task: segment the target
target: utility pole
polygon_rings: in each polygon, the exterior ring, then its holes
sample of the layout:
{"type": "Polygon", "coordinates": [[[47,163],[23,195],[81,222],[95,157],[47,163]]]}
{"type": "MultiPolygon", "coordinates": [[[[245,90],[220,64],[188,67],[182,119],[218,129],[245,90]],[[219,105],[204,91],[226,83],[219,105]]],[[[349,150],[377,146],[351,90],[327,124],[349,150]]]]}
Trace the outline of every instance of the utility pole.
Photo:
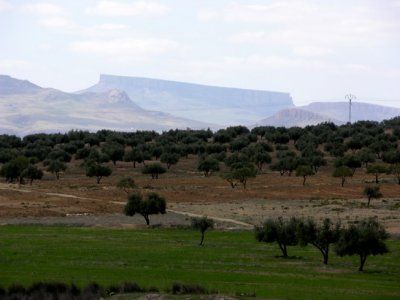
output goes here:
{"type": "Polygon", "coordinates": [[[356,96],[352,94],[349,94],[345,95],[345,100],[346,98],[349,102],[349,124],[351,124],[351,120],[352,106],[352,100],[355,100],[356,98],[356,96]]]}

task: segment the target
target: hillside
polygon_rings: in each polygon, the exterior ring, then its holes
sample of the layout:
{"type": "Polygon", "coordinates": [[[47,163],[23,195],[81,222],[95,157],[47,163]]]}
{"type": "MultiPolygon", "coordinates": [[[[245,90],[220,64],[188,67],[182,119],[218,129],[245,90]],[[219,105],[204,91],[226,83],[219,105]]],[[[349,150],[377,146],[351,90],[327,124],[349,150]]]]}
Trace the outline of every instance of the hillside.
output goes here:
{"type": "Polygon", "coordinates": [[[292,97],[287,93],[220,87],[155,79],[136,77],[131,77],[107,75],[100,75],[100,79],[97,84],[83,91],[84,92],[103,92],[112,89],[119,89],[125,91],[131,99],[141,106],[146,109],[162,111],[178,116],[185,117],[197,120],[206,120],[212,123],[224,125],[243,124],[250,124],[264,117],[269,116],[282,109],[293,106],[292,97]]]}
{"type": "Polygon", "coordinates": [[[337,124],[344,123],[338,120],[333,119],[325,115],[317,113],[312,112],[304,109],[298,108],[292,108],[288,109],[285,109],[278,112],[272,116],[264,119],[258,122],[255,126],[274,126],[292,127],[297,126],[304,127],[308,125],[316,125],[320,123],[327,122],[333,122],[337,124]]]}
{"type": "MultiPolygon", "coordinates": [[[[287,127],[298,126],[303,127],[309,125],[315,125],[324,122],[332,122],[339,125],[348,122],[349,107],[347,102],[313,102],[313,103],[303,106],[282,110],[267,118],[260,120],[255,126],[265,125],[272,126],[282,126],[287,127]]],[[[363,120],[380,121],[392,118],[400,115],[400,109],[398,108],[391,107],[359,102],[355,102],[352,106],[352,122],[355,122],[363,120]]]]}
{"type": "Polygon", "coordinates": [[[8,77],[6,86],[0,90],[0,133],[9,133],[21,135],[37,132],[63,132],[73,129],[81,129],[93,131],[102,129],[123,130],[154,130],[158,131],[179,128],[214,128],[212,124],[177,117],[161,112],[145,110],[133,102],[126,93],[115,89],[100,93],[89,93],[76,94],[66,93],[58,90],[41,88],[33,84],[8,77]]]}

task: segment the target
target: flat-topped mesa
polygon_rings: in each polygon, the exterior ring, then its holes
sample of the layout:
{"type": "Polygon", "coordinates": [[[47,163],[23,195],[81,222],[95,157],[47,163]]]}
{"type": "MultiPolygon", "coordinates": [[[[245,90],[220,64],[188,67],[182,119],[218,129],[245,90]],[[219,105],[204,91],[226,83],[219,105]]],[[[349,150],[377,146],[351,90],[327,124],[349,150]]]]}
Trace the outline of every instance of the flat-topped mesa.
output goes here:
{"type": "Polygon", "coordinates": [[[85,91],[102,92],[113,89],[117,89],[125,91],[134,102],[147,109],[163,111],[180,116],[200,120],[206,120],[215,123],[230,125],[237,124],[248,124],[266,117],[282,109],[295,106],[289,93],[269,91],[214,86],[157,79],[138,77],[118,76],[101,74],[99,82],[85,91]]]}

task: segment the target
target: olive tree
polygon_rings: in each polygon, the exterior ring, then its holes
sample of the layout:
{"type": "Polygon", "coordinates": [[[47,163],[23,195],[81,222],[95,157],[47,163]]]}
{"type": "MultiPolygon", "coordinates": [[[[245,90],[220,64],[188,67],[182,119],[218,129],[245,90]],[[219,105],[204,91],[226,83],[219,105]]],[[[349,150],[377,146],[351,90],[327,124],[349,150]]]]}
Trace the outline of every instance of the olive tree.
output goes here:
{"type": "Polygon", "coordinates": [[[144,174],[150,174],[153,180],[154,179],[158,179],[159,175],[165,173],[166,171],[166,169],[159,163],[151,163],[153,164],[149,164],[143,167],[142,172],[144,174]]]}
{"type": "Polygon", "coordinates": [[[336,243],[340,236],[340,226],[341,226],[339,222],[334,225],[330,219],[326,218],[321,225],[316,223],[313,219],[309,219],[298,223],[297,234],[299,240],[301,245],[304,246],[310,244],[317,248],[323,256],[323,263],[326,264],[328,263],[329,253],[330,249],[330,245],[336,243]]]}
{"type": "Polygon", "coordinates": [[[216,159],[211,157],[207,157],[199,160],[198,166],[198,170],[203,172],[206,177],[210,176],[212,172],[217,171],[219,171],[219,161],[216,159]]]}
{"type": "Polygon", "coordinates": [[[360,259],[359,271],[363,271],[366,260],[368,256],[373,255],[373,256],[387,253],[389,251],[384,241],[389,237],[384,227],[375,219],[367,219],[361,221],[357,224],[351,224],[348,228],[343,230],[337,243],[336,252],[339,256],[354,255],[358,255],[360,259]]]}
{"type": "Polygon", "coordinates": [[[304,186],[306,182],[306,178],[315,174],[315,173],[312,167],[308,165],[301,165],[296,168],[296,176],[299,177],[303,177],[303,186],[304,186]]]}
{"type": "Polygon", "coordinates": [[[126,204],[124,210],[125,215],[129,216],[133,216],[137,213],[143,216],[145,220],[148,226],[150,222],[149,216],[155,214],[166,214],[166,202],[165,198],[161,197],[156,193],[149,193],[144,200],[142,195],[138,193],[133,193],[135,194],[130,195],[126,204]]]}
{"type": "Polygon", "coordinates": [[[138,150],[140,149],[133,148],[132,150],[126,152],[123,158],[125,162],[131,162],[133,163],[133,167],[136,168],[136,163],[143,163],[144,161],[144,157],[142,151],[138,150]]]}
{"type": "Polygon", "coordinates": [[[298,221],[295,217],[288,220],[285,220],[281,217],[275,220],[273,219],[267,219],[262,226],[255,226],[255,234],[256,238],[259,242],[272,243],[276,242],[280,249],[284,258],[288,257],[287,247],[297,245],[298,243],[297,233],[298,221]]]}
{"type": "Polygon", "coordinates": [[[367,173],[370,174],[374,174],[375,178],[375,183],[379,184],[379,175],[382,174],[387,173],[389,169],[386,166],[378,164],[373,164],[375,165],[369,165],[367,168],[367,173]]]}
{"type": "Polygon", "coordinates": [[[22,171],[21,176],[21,177],[26,178],[29,180],[30,185],[32,185],[33,181],[34,180],[38,180],[42,179],[43,175],[43,171],[39,169],[35,166],[33,165],[29,165],[27,168],[22,171]]]}
{"type": "Polygon", "coordinates": [[[206,217],[202,217],[200,218],[192,218],[191,221],[191,227],[196,230],[199,230],[201,234],[201,237],[199,245],[202,246],[203,246],[204,239],[205,233],[208,229],[210,229],[214,228],[214,222],[213,220],[206,217]]]}
{"type": "Polygon", "coordinates": [[[380,191],[380,187],[378,186],[366,186],[363,192],[366,197],[367,195],[368,200],[367,205],[368,207],[370,205],[370,201],[372,198],[377,199],[382,197],[383,196],[381,192],[380,191]]]}
{"type": "Polygon", "coordinates": [[[343,187],[346,181],[347,176],[348,177],[352,177],[353,176],[353,172],[349,167],[345,166],[340,166],[335,169],[333,173],[333,177],[340,178],[341,178],[341,186],[343,187]]]}
{"type": "Polygon", "coordinates": [[[59,160],[52,160],[47,162],[46,161],[47,167],[47,171],[51,172],[51,173],[55,174],[57,180],[59,180],[60,174],[62,172],[66,171],[67,167],[65,163],[59,160]]]}
{"type": "Polygon", "coordinates": [[[91,164],[89,164],[86,169],[86,176],[91,177],[96,177],[96,180],[97,184],[100,184],[100,182],[103,177],[107,177],[111,175],[113,173],[112,172],[111,168],[95,163],[91,164]]]}
{"type": "Polygon", "coordinates": [[[121,179],[120,179],[117,184],[117,187],[121,189],[126,193],[129,194],[130,190],[137,188],[137,186],[135,183],[134,179],[131,177],[125,177],[121,179]]]}
{"type": "Polygon", "coordinates": [[[163,153],[160,157],[160,160],[161,162],[166,164],[167,165],[167,169],[170,169],[171,166],[177,164],[179,160],[180,157],[179,154],[175,153],[171,153],[165,152],[167,153],[163,153]]]}

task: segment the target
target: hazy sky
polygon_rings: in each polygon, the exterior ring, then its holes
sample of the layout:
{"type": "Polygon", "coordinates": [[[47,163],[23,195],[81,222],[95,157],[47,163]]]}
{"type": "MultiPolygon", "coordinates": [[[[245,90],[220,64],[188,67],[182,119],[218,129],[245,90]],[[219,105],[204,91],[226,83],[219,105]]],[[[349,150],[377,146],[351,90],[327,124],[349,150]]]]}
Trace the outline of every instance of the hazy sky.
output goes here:
{"type": "Polygon", "coordinates": [[[53,87],[67,91],[73,91],[85,88],[97,81],[100,73],[149,77],[218,85],[290,92],[298,105],[317,100],[343,100],[345,94],[351,92],[360,100],[400,107],[400,0],[364,0],[306,1],[198,0],[141,1],[115,0],[43,1],[0,0],[0,73],[31,81],[45,87],[53,87]]]}

